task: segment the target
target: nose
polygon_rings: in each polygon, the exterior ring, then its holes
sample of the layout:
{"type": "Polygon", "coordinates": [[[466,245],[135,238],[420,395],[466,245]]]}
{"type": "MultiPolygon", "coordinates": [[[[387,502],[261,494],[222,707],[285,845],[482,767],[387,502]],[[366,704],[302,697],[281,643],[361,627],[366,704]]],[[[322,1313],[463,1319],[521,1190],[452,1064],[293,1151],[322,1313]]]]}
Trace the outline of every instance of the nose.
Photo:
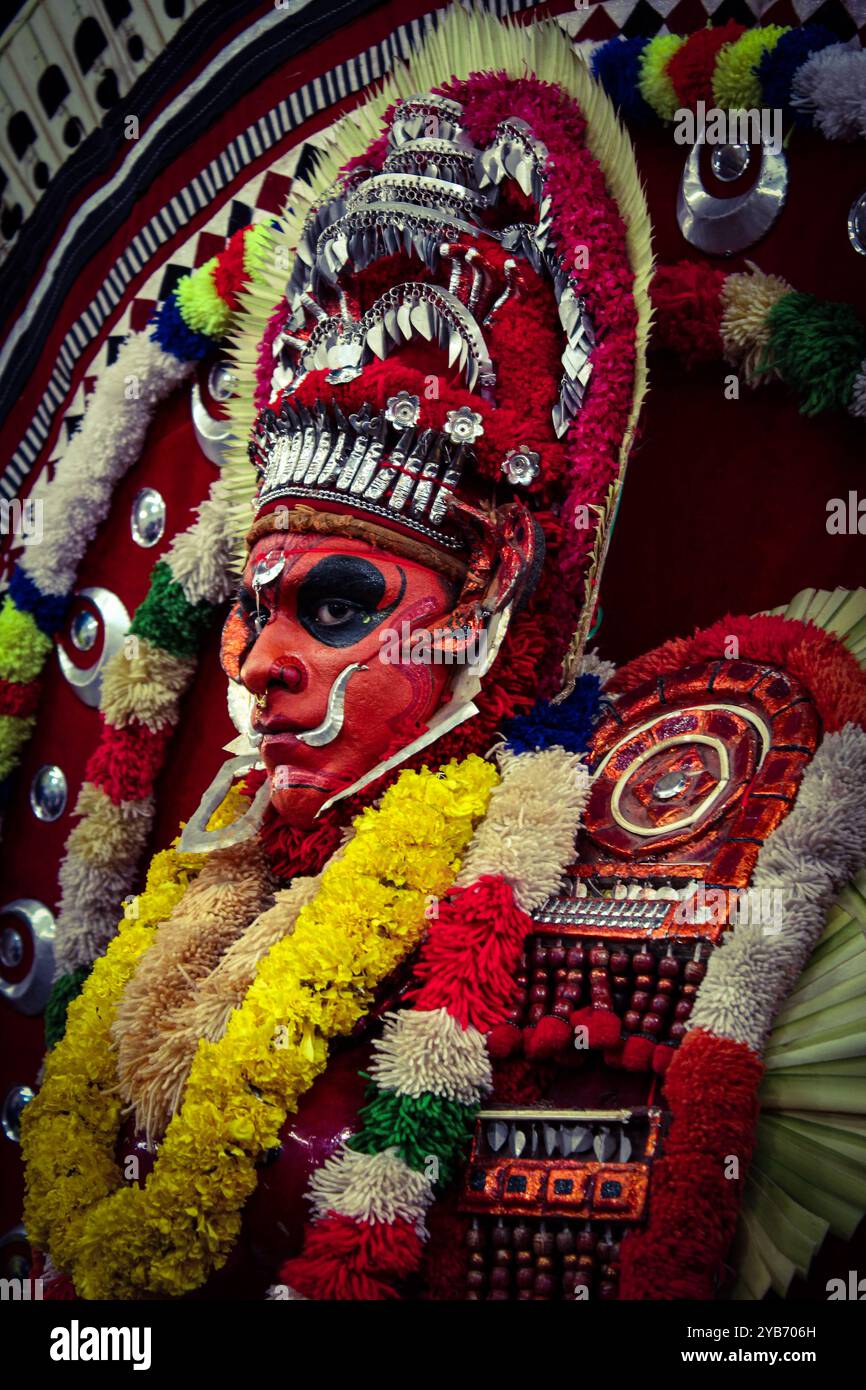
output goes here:
{"type": "Polygon", "coordinates": [[[298,656],[286,651],[285,634],[279,631],[280,623],[271,623],[258,638],[247,656],[240,673],[243,685],[255,695],[264,695],[270,686],[277,685],[293,693],[303,690],[307,684],[308,674],[304,663],[298,656]]]}

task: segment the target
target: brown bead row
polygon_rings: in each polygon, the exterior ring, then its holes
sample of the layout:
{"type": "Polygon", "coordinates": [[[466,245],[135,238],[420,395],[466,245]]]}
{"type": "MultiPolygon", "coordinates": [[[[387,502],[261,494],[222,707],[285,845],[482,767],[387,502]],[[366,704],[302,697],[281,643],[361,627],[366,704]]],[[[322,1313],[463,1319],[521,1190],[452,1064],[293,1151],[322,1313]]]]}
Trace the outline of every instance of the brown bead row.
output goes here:
{"type": "Polygon", "coordinates": [[[501,1217],[494,1220],[476,1219],[467,1232],[466,1243],[468,1249],[467,1298],[471,1301],[534,1300],[574,1299],[578,1285],[585,1286],[589,1296],[609,1300],[617,1298],[620,1254],[620,1243],[588,1224],[558,1223],[555,1231],[547,1229],[546,1223],[517,1218],[513,1221],[501,1217]]]}
{"type": "Polygon", "coordinates": [[[554,938],[535,937],[523,957],[516,980],[520,993],[506,1017],[518,1026],[534,1026],[543,1017],[551,1014],[567,1021],[571,1013],[587,1003],[614,1010],[621,1019],[626,1033],[640,1032],[659,1041],[677,1042],[684,1034],[697,989],[706,971],[706,964],[698,959],[683,960],[671,954],[657,956],[644,943],[631,953],[622,943],[612,948],[599,940],[593,945],[554,938]]]}

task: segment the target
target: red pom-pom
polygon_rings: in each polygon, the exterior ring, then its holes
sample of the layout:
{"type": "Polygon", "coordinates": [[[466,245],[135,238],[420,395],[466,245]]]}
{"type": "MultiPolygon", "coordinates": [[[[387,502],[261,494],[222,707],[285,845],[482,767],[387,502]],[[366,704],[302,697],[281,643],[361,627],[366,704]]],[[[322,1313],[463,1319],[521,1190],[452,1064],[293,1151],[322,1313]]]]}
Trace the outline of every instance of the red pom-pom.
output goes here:
{"type": "Polygon", "coordinates": [[[521,1030],[514,1024],[510,1023],[496,1024],[487,1035],[486,1042],[490,1057],[499,1060],[507,1058],[519,1052],[522,1046],[522,1037],[521,1030]]]}
{"type": "Polygon", "coordinates": [[[658,267],[652,282],[651,295],[655,313],[653,346],[675,352],[687,368],[703,362],[717,361],[722,355],[720,329],[722,314],[720,292],[725,279],[725,272],[701,262],[682,261],[674,265],[658,267]]]}
{"type": "Polygon", "coordinates": [[[250,280],[244,266],[244,241],[249,228],[242,228],[231,236],[223,251],[219,253],[214,273],[214,285],[219,296],[233,309],[237,309],[238,305],[237,292],[250,280]]]}
{"type": "Polygon", "coordinates": [[[638,1072],[648,1071],[652,1065],[653,1053],[656,1046],[653,1040],[635,1035],[631,1035],[624,1045],[621,1065],[627,1070],[638,1072]]]}
{"type": "Polygon", "coordinates": [[[696,30],[670,59],[666,68],[666,72],[671,81],[681,106],[693,108],[699,99],[706,101],[709,106],[713,105],[712,79],[717,55],[724,44],[734,42],[744,31],[743,26],[735,21],[730,21],[723,26],[696,30]]]}
{"type": "Polygon", "coordinates": [[[621,1040],[621,1023],[619,1018],[612,1010],[604,1009],[592,1009],[587,1023],[589,1047],[601,1049],[614,1046],[621,1040]]]}
{"type": "Polygon", "coordinates": [[[105,722],[104,716],[100,716],[103,726],[99,742],[88,760],[85,771],[85,781],[91,782],[104,791],[115,805],[125,801],[141,801],[152,792],[156,778],[162,766],[167,743],[173,731],[170,725],[164,725],[155,732],[137,720],[131,719],[127,725],[118,727],[105,722]]]}
{"type": "Polygon", "coordinates": [[[524,1054],[531,1060],[540,1060],[554,1056],[565,1048],[571,1041],[573,1034],[570,1025],[564,1020],[551,1015],[543,1016],[534,1028],[525,1029],[523,1035],[524,1054]]]}
{"type": "Polygon", "coordinates": [[[656,1044],[652,1058],[652,1069],[657,1075],[662,1076],[666,1073],[675,1055],[676,1049],[669,1044],[656,1044]]]}
{"type": "Polygon", "coordinates": [[[421,1261],[422,1243],[413,1225],[400,1217],[391,1223],[358,1221],[332,1212],[308,1226],[302,1254],[283,1265],[277,1280],[311,1300],[380,1300],[397,1297],[396,1283],[413,1272],[421,1261]]]}

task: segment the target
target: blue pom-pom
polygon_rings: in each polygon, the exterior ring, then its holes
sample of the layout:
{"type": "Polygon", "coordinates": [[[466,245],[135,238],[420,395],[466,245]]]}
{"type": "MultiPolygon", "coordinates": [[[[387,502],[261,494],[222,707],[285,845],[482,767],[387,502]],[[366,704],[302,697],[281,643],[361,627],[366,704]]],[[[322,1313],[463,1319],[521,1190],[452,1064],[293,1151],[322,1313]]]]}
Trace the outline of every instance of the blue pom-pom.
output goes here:
{"type": "Polygon", "coordinates": [[[593,74],[600,83],[626,122],[642,124],[656,123],[658,119],[652,109],[645,101],[638,87],[639,59],[650,38],[644,36],[626,38],[617,36],[604,43],[592,55],[591,65],[593,74]]]}
{"type": "Polygon", "coordinates": [[[168,353],[183,361],[196,361],[202,359],[214,346],[213,341],[207,336],[190,329],[183,319],[173,292],[156,313],[153,320],[154,326],[150,336],[168,353]]]}
{"type": "Polygon", "coordinates": [[[774,47],[764,52],[757,68],[757,74],[762,86],[763,106],[772,109],[781,109],[787,119],[792,119],[801,126],[810,126],[813,120],[809,114],[791,106],[791,89],[794,75],[813,53],[839,42],[838,36],[821,24],[813,24],[794,28],[782,35],[774,47]]]}
{"type": "Polygon", "coordinates": [[[62,625],[70,600],[71,595],[44,595],[30,577],[20,566],[15,566],[9,584],[9,594],[16,608],[31,615],[40,631],[51,638],[62,625]]]}
{"type": "Polygon", "coordinates": [[[587,673],[579,677],[571,694],[558,705],[546,700],[537,702],[527,715],[516,716],[507,723],[505,731],[508,748],[516,754],[560,746],[573,753],[584,753],[598,714],[600,699],[600,679],[595,673],[587,673]]]}

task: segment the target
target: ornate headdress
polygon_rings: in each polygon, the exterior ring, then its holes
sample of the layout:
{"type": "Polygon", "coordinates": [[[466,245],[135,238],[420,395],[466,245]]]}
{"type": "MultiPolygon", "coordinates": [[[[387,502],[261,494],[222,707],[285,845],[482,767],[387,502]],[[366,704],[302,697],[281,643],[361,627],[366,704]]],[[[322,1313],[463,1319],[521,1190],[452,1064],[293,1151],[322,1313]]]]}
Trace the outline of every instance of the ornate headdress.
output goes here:
{"type": "Polygon", "coordinates": [[[247,531],[251,459],[257,479],[253,539],[267,530],[331,529],[412,547],[463,580],[454,626],[467,635],[526,597],[536,581],[545,544],[553,614],[566,689],[572,682],[595,609],[597,582],[645,383],[644,355],[649,316],[650,231],[631,147],[608,103],[555,25],[523,28],[464,13],[447,16],[412,68],[400,68],[377,96],[339,124],[309,186],[295,182],[286,221],[259,239],[255,285],[242,297],[233,346],[240,391],[231,405],[235,436],[230,466],[241,528],[247,531]]]}

